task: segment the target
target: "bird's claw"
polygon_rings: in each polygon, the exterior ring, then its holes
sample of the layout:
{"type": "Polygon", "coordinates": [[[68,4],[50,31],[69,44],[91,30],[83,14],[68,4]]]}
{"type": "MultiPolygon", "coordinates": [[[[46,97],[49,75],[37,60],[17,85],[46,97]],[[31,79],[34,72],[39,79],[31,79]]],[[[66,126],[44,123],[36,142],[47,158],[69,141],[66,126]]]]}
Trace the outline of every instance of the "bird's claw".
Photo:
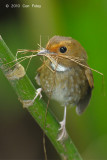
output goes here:
{"type": "Polygon", "coordinates": [[[34,99],[34,100],[39,96],[41,97],[39,99],[43,98],[42,97],[42,93],[41,95],[42,89],[43,88],[38,88],[36,91],[36,95],[34,99]]]}
{"type": "Polygon", "coordinates": [[[67,138],[67,134],[68,136],[65,126],[65,121],[64,120],[60,122],[61,127],[59,129],[60,133],[59,133],[57,141],[61,141],[67,138]]]}
{"type": "Polygon", "coordinates": [[[34,96],[33,100],[20,100],[23,105],[23,108],[29,108],[27,107],[32,106],[35,100],[39,95],[41,97],[39,99],[43,98],[42,97],[42,93],[41,95],[42,88],[38,88],[35,93],[36,93],[35,98],[34,96]]]}
{"type": "Polygon", "coordinates": [[[61,126],[59,129],[59,131],[64,129],[65,128],[65,124],[64,120],[60,122],[59,122],[61,126]]]}

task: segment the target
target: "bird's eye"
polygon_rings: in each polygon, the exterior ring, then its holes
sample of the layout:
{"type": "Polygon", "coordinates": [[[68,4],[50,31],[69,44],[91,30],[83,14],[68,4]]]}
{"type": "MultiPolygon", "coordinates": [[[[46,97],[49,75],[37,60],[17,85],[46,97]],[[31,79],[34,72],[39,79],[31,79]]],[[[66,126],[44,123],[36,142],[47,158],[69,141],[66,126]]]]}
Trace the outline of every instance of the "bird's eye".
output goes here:
{"type": "Polygon", "coordinates": [[[67,48],[63,46],[64,47],[60,47],[60,51],[61,53],[65,53],[67,50],[67,48]]]}

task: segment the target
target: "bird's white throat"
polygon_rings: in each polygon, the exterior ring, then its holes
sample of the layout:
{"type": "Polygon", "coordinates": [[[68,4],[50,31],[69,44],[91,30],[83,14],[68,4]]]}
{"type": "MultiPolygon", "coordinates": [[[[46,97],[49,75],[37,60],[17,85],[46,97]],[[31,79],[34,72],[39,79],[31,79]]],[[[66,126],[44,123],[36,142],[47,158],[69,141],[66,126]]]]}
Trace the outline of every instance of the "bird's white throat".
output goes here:
{"type": "Polygon", "coordinates": [[[53,70],[57,71],[61,72],[60,71],[64,72],[64,71],[68,70],[68,68],[62,65],[58,64],[57,63],[54,59],[53,63],[51,63],[51,66],[53,70]]]}

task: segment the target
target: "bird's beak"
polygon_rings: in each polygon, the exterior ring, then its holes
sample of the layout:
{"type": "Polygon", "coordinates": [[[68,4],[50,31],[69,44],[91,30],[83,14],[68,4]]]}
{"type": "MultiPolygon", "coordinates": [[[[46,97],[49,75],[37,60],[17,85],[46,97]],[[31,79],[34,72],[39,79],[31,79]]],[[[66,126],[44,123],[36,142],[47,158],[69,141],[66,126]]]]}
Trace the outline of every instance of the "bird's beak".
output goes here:
{"type": "Polygon", "coordinates": [[[48,55],[52,54],[56,54],[54,52],[50,52],[50,51],[46,49],[44,49],[40,50],[37,54],[37,55],[41,55],[50,54],[48,55]]]}

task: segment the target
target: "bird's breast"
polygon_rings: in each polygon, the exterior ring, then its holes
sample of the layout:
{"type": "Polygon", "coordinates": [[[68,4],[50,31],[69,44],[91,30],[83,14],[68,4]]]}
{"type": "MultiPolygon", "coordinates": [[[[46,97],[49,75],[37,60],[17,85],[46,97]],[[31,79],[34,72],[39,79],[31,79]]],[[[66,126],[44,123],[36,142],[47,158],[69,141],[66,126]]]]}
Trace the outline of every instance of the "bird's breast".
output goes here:
{"type": "Polygon", "coordinates": [[[78,67],[72,67],[68,70],[62,71],[58,71],[52,72],[51,69],[47,68],[48,67],[43,67],[36,77],[36,78],[39,83],[48,97],[50,96],[53,99],[57,101],[62,105],[67,105],[71,104],[73,105],[77,104],[81,97],[84,96],[85,93],[88,87],[88,83],[84,72],[80,66],[76,66],[78,67]]]}

